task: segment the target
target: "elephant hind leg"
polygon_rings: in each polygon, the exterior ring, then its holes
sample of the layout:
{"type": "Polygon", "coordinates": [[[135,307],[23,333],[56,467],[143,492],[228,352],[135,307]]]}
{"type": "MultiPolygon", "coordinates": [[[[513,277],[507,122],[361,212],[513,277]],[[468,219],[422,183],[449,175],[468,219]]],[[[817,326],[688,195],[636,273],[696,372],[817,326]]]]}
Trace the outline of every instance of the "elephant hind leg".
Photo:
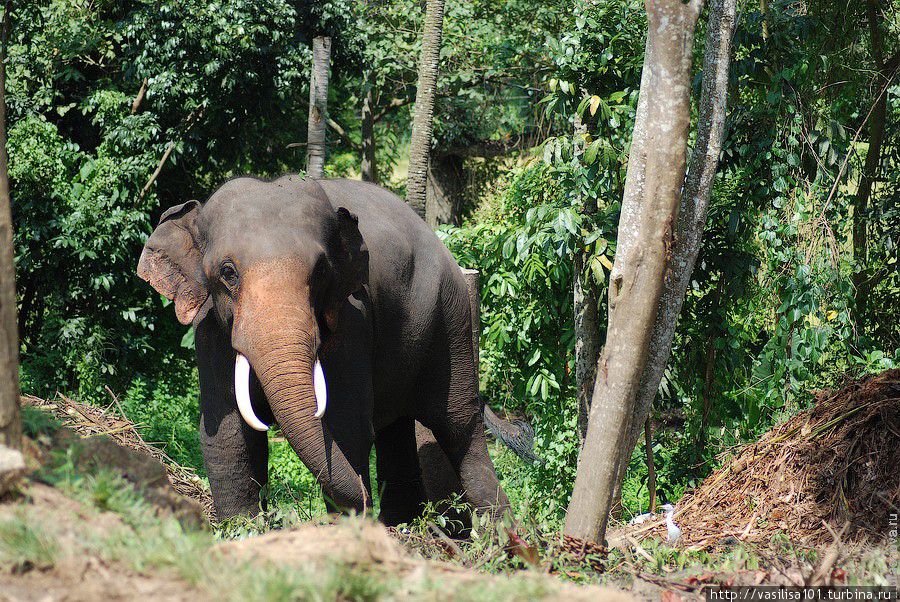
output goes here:
{"type": "Polygon", "coordinates": [[[453,507],[449,501],[453,498],[463,499],[465,493],[456,470],[430,430],[417,421],[415,425],[418,456],[426,496],[428,501],[434,504],[437,511],[449,519],[446,529],[453,537],[467,537],[471,526],[471,515],[469,511],[453,507]]]}
{"type": "Polygon", "coordinates": [[[410,522],[421,514],[425,499],[425,493],[417,453],[415,428],[413,418],[403,417],[379,431],[376,435],[376,470],[378,487],[381,495],[379,520],[389,526],[410,522]]]}
{"type": "Polygon", "coordinates": [[[473,359],[471,329],[467,318],[461,323],[449,326],[444,325],[436,331],[436,338],[443,343],[434,345],[429,358],[424,364],[427,368],[418,378],[417,388],[423,400],[416,409],[416,419],[431,431],[459,478],[466,501],[478,512],[490,511],[493,516],[498,517],[509,508],[509,502],[498,481],[494,466],[488,453],[484,427],[483,409],[478,394],[478,383],[473,359]]]}
{"type": "Polygon", "coordinates": [[[459,478],[465,498],[479,513],[487,511],[497,518],[509,507],[508,499],[498,481],[493,463],[489,456],[480,412],[476,412],[472,419],[463,424],[455,424],[443,422],[424,422],[431,430],[434,436],[459,478]]]}

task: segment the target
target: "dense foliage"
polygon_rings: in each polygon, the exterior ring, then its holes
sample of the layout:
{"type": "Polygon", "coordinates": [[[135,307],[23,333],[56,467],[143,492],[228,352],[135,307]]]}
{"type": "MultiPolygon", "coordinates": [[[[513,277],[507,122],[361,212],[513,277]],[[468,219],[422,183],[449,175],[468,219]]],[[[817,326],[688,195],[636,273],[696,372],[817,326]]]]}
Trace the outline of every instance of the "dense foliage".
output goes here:
{"type": "MultiPolygon", "coordinates": [[[[325,33],[334,37],[331,113],[328,174],[356,176],[359,169],[359,110],[367,85],[374,90],[378,170],[385,185],[401,191],[422,15],[421,2],[136,0],[130,1],[26,0],[14,4],[8,63],[9,143],[25,390],[47,396],[58,390],[106,405],[113,390],[131,416],[178,461],[202,469],[196,432],[196,380],[189,333],[174,320],[171,309],[133,273],[140,249],[161,210],[190,198],[205,198],[227,177],[248,172],[265,176],[303,168],[311,37],[325,33]],[[133,108],[145,80],[147,93],[133,108]]],[[[866,7],[771,0],[764,15],[756,2],[742,6],[736,32],[727,136],[703,248],[680,321],[673,355],[656,404],[654,449],[661,496],[673,500],[713,467],[719,454],[810,403],[812,389],[834,385],[847,373],[878,370],[900,363],[900,288],[897,242],[900,220],[900,86],[878,66],[897,57],[900,26],[897,2],[874,2],[884,57],[875,59],[866,7]],[[858,202],[871,133],[871,109],[882,94],[887,100],[880,168],[864,209],[858,202]],[[862,224],[867,235],[862,245],[852,232],[862,224]]],[[[436,114],[435,149],[463,155],[471,209],[461,227],[444,227],[439,234],[461,264],[482,270],[482,390],[489,403],[531,420],[544,464],[528,466],[500,448],[494,449],[505,486],[519,509],[555,527],[569,498],[576,457],[572,306],[573,278],[582,277],[596,287],[604,316],[605,283],[614,255],[618,215],[644,50],[643,4],[638,0],[448,2],[436,114]],[[484,160],[472,150],[487,143],[505,144],[520,137],[542,142],[536,150],[484,160]],[[573,274],[573,253],[588,251],[585,274],[573,274]]],[[[277,498],[320,510],[317,488],[283,442],[273,440],[272,486],[277,498]]],[[[641,453],[634,454],[624,492],[625,507],[633,511],[647,507],[646,470],[641,453]]],[[[703,32],[698,31],[696,65],[701,64],[703,32]]]]}

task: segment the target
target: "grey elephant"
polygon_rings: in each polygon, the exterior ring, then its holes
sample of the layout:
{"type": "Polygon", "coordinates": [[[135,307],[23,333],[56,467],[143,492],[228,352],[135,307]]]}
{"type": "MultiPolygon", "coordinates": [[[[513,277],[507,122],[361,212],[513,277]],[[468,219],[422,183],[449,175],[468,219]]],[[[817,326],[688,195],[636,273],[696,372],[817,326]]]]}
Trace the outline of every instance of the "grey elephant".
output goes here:
{"type": "Polygon", "coordinates": [[[465,282],[454,259],[428,226],[397,196],[373,184],[347,180],[314,180],[288,175],[271,182],[245,176],[227,182],[202,205],[194,200],[167,210],[144,247],[137,274],[173,303],[180,323],[194,325],[200,381],[200,437],[217,516],[221,518],[258,511],[260,489],[267,481],[267,426],[276,421],[290,445],[317,478],[331,507],[361,511],[372,504],[368,456],[375,445],[382,521],[390,525],[408,521],[419,513],[427,492],[419,465],[414,420],[429,428],[452,474],[426,474],[440,483],[452,482],[475,509],[501,511],[509,506],[487,450],[472,347],[471,318],[465,282]]]}

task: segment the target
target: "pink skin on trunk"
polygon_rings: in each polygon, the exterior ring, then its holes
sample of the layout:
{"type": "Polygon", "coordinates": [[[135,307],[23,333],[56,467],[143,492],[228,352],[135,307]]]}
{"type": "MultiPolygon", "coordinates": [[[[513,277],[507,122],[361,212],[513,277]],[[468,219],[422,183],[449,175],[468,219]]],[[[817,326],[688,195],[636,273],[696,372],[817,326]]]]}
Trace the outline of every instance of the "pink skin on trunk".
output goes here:
{"type": "Polygon", "coordinates": [[[319,419],[324,411],[326,401],[325,382],[317,356],[319,341],[318,325],[309,301],[310,293],[305,276],[307,270],[293,262],[269,262],[246,270],[242,278],[240,294],[235,306],[232,344],[237,353],[235,391],[239,401],[249,412],[240,411],[246,419],[250,417],[259,423],[251,427],[265,427],[247,406],[249,401],[248,381],[250,366],[255,371],[277,422],[287,440],[303,462],[319,480],[326,494],[337,506],[362,511],[367,498],[361,481],[345,455],[336,444],[325,422],[319,419]]]}

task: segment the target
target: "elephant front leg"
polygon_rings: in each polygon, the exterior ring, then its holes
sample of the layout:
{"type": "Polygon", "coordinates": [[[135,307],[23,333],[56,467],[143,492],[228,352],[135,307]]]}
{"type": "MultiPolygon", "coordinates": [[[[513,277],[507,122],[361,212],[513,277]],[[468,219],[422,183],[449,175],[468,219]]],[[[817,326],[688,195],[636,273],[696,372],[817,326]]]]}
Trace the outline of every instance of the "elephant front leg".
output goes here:
{"type": "Polygon", "coordinates": [[[213,317],[209,316],[197,325],[195,338],[200,382],[200,442],[212,493],[216,517],[219,521],[238,515],[255,515],[261,510],[260,492],[267,482],[268,446],[266,434],[250,428],[238,413],[234,391],[234,370],[235,352],[213,317]]]}

